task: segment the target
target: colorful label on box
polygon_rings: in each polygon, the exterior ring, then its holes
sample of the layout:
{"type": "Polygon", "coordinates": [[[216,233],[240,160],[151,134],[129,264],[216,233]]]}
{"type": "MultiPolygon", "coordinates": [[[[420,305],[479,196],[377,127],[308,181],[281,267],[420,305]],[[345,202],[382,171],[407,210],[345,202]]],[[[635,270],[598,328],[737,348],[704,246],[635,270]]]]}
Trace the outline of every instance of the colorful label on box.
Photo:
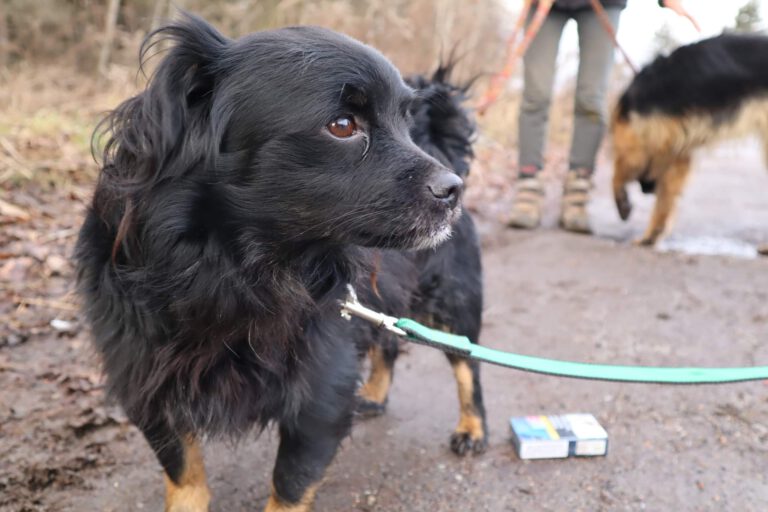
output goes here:
{"type": "Polygon", "coordinates": [[[519,456],[524,459],[545,458],[563,458],[571,455],[582,456],[596,456],[605,455],[607,451],[608,434],[591,414],[569,414],[567,415],[514,417],[510,419],[513,435],[513,440],[519,456]]]}

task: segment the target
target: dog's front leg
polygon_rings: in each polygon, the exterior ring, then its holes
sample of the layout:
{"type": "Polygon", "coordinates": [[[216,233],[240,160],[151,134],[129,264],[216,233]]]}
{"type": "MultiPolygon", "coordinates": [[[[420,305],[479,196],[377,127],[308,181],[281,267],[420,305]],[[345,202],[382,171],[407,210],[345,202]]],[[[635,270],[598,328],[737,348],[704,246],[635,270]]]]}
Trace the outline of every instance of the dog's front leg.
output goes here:
{"type": "Polygon", "coordinates": [[[280,423],[280,442],[273,474],[272,493],[264,512],[307,512],[311,510],[314,499],[326,469],[333,459],[340,444],[350,431],[355,403],[355,390],[357,379],[357,360],[353,351],[348,357],[342,353],[330,354],[329,360],[334,361],[332,372],[313,373],[313,379],[307,383],[313,395],[305,402],[295,419],[286,420],[280,423]]]}
{"type": "Polygon", "coordinates": [[[199,443],[194,437],[188,436],[182,441],[183,451],[183,463],[182,470],[175,480],[166,472],[164,476],[166,487],[166,512],[207,512],[211,496],[207,484],[202,455],[199,443]]]}
{"type": "Polygon", "coordinates": [[[685,155],[676,159],[666,171],[659,177],[656,192],[656,200],[650,222],[644,234],[638,242],[641,245],[653,246],[667,230],[676,208],[677,200],[685,184],[690,168],[690,155],[685,155]]]}
{"type": "Polygon", "coordinates": [[[207,512],[211,496],[207,483],[201,448],[198,440],[194,434],[179,435],[164,419],[158,418],[153,424],[139,426],[156,455],[164,470],[164,478],[166,490],[165,505],[165,512],[207,512]]]}
{"type": "Polygon", "coordinates": [[[327,421],[327,417],[302,418],[301,424],[294,427],[280,426],[280,442],[276,464],[274,469],[272,493],[264,512],[306,512],[310,511],[325,471],[332,460],[342,439],[347,435],[351,421],[351,406],[353,402],[350,396],[350,408],[344,418],[338,418],[334,421],[327,421]]]}

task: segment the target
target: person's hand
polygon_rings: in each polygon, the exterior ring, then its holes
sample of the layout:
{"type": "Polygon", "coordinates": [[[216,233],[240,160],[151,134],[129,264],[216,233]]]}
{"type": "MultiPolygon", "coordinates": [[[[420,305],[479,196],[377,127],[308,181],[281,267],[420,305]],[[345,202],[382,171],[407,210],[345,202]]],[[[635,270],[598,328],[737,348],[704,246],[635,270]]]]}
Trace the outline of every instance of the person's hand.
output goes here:
{"type": "Polygon", "coordinates": [[[673,11],[677,14],[688,19],[694,26],[695,29],[699,32],[701,32],[701,28],[697,21],[683,6],[681,0],[663,0],[664,7],[668,8],[673,11]]]}

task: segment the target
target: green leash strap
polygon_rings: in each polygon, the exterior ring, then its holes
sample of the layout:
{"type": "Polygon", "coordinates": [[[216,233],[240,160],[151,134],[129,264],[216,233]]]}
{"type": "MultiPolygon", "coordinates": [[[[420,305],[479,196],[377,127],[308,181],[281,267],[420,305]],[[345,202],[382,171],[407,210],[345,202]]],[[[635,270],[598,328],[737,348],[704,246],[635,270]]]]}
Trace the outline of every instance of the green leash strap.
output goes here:
{"type": "Polygon", "coordinates": [[[393,325],[405,332],[410,340],[468,358],[510,368],[556,376],[622,382],[672,384],[719,384],[768,379],[768,366],[756,367],[710,368],[687,368],[603,365],[555,360],[516,354],[493,349],[471,343],[467,337],[452,334],[432,329],[406,318],[400,318],[393,325]]]}

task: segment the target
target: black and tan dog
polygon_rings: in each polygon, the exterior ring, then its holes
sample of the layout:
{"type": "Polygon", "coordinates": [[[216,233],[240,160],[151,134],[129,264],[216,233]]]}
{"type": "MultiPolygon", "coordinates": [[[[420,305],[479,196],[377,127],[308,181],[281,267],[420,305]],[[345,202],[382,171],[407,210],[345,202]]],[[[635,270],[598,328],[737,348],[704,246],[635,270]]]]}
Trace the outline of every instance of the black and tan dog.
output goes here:
{"type": "MultiPolygon", "coordinates": [[[[77,244],[79,282],[96,347],[102,357],[109,392],[145,436],[165,471],[167,511],[205,511],[210,501],[199,442],[204,437],[238,436],[273,423],[279,427],[280,441],[267,511],[309,511],[322,475],[351,426],[354,410],[382,412],[387,398],[398,341],[360,321],[347,322],[339,316],[339,303],[351,282],[367,304],[395,316],[410,315],[478,341],[482,300],[479,250],[471,217],[460,214],[461,176],[468,172],[473,126],[461,106],[464,91],[447,83],[444,68],[430,79],[414,78],[408,85],[380,53],[345,36],[321,28],[300,27],[257,33],[235,40],[227,39],[200,18],[188,16],[157,33],[176,42],[143,92],[121,104],[105,121],[106,144],[98,184],[77,244]],[[372,373],[357,395],[361,356],[367,353],[372,357],[372,373]]],[[[450,357],[460,394],[460,420],[449,444],[457,454],[484,451],[487,432],[477,364],[450,357]]]]}
{"type": "Polygon", "coordinates": [[[622,219],[626,220],[632,210],[626,187],[627,183],[638,180],[644,193],[656,193],[657,198],[650,223],[639,242],[651,246],[665,233],[690,170],[691,154],[695,149],[721,140],[756,135],[761,138],[768,162],[768,36],[726,34],[679,48],[666,57],[659,57],[638,74],[621,97],[612,119],[611,130],[615,159],[613,187],[617,208],[622,219]]]}

